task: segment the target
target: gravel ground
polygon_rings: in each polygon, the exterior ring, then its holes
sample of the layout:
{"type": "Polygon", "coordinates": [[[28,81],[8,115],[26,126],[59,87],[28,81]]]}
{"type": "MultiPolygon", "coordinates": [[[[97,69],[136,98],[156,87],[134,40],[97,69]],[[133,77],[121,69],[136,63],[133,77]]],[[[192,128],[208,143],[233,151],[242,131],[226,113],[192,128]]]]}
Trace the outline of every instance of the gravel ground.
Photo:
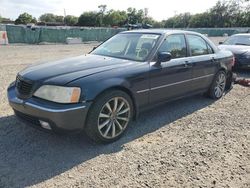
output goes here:
{"type": "MultiPolygon", "coordinates": [[[[80,45],[0,46],[0,152],[0,187],[24,187],[28,186],[37,187],[238,187],[250,187],[250,89],[237,85],[220,100],[214,101],[201,96],[197,96],[169,103],[150,111],[143,113],[136,122],[132,123],[124,137],[114,143],[107,145],[97,145],[88,141],[84,135],[56,135],[38,131],[24,124],[17,120],[7,102],[6,91],[8,84],[15,79],[15,74],[29,64],[35,62],[62,58],[82,54],[92,49],[93,45],[80,45]]],[[[240,76],[250,78],[250,71],[239,72],[240,76]]],[[[212,39],[216,42],[221,39],[212,39]]]]}

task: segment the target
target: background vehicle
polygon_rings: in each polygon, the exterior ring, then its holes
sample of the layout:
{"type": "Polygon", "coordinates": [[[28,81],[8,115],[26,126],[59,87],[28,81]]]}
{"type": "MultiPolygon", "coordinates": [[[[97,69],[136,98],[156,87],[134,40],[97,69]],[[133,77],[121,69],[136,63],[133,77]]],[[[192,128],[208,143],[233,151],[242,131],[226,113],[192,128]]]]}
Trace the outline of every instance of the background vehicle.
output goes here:
{"type": "Polygon", "coordinates": [[[230,51],[218,50],[216,46],[204,36],[193,32],[166,30],[138,30],[123,32],[105,42],[87,55],[32,66],[18,73],[16,82],[12,83],[8,89],[8,99],[17,116],[31,123],[37,127],[54,130],[79,131],[84,130],[90,138],[98,142],[111,142],[117,139],[124,133],[132,119],[138,115],[140,111],[165,102],[200,93],[207,93],[212,99],[219,99],[223,94],[226,87],[231,86],[233,55],[230,51]]]}
{"type": "Polygon", "coordinates": [[[228,50],[232,51],[235,57],[235,68],[250,68],[250,34],[235,34],[237,35],[233,35],[230,37],[224,42],[220,42],[219,48],[221,49],[228,50]]]}

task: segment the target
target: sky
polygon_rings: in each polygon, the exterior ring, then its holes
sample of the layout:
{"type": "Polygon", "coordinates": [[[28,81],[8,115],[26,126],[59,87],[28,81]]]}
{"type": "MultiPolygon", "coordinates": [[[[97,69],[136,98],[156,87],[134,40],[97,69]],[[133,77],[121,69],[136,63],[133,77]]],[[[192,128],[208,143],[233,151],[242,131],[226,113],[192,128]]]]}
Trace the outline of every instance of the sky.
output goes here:
{"type": "Polygon", "coordinates": [[[67,15],[73,15],[78,16],[82,13],[86,11],[98,10],[98,5],[105,4],[108,10],[112,9],[119,10],[127,10],[128,7],[132,7],[137,9],[141,9],[148,8],[150,16],[159,21],[163,20],[180,13],[189,12],[194,14],[203,12],[207,10],[216,4],[217,0],[164,0],[102,0],[0,0],[0,15],[7,18],[16,19],[20,13],[26,12],[32,15],[38,19],[41,14],[48,13],[52,13],[58,15],[64,15],[64,8],[67,15]]]}

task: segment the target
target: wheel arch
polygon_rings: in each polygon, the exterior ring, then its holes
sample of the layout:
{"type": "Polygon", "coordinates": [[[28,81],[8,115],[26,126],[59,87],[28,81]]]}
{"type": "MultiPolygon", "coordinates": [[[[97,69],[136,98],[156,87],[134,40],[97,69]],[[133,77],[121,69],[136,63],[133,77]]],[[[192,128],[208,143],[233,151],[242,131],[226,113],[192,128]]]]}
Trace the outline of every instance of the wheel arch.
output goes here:
{"type": "Polygon", "coordinates": [[[118,85],[115,85],[108,87],[104,89],[97,94],[93,100],[94,103],[96,99],[105,93],[112,90],[118,90],[122,91],[128,95],[131,99],[133,104],[133,119],[136,119],[138,116],[138,105],[137,105],[135,97],[132,91],[128,88],[124,86],[118,85]]]}

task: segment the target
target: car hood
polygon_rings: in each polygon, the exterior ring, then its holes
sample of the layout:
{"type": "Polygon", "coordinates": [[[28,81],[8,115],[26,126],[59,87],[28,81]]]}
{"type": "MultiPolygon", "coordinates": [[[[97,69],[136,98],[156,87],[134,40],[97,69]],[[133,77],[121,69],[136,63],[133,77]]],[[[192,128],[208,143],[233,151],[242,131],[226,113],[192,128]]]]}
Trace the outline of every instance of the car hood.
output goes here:
{"type": "Polygon", "coordinates": [[[25,79],[37,82],[52,84],[57,84],[64,85],[74,80],[91,75],[110,70],[119,68],[133,64],[133,61],[101,56],[88,54],[80,56],[51,62],[31,65],[18,74],[25,79]]]}
{"type": "Polygon", "coordinates": [[[219,45],[218,48],[224,50],[230,50],[232,53],[237,54],[242,54],[248,52],[250,52],[250,46],[240,45],[219,45]]]}

